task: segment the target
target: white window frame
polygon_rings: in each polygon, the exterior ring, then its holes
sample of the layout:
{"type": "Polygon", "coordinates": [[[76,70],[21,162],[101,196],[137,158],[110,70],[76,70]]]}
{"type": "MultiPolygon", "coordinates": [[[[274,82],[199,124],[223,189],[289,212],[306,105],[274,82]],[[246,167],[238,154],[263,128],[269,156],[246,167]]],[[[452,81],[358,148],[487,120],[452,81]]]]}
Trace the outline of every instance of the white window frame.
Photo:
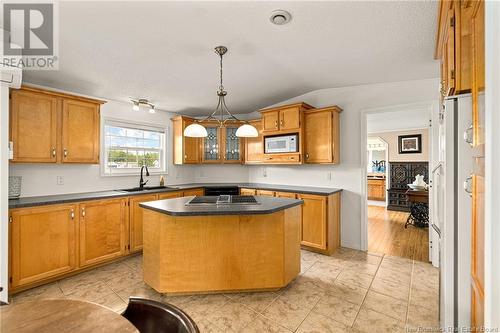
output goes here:
{"type": "Polygon", "coordinates": [[[168,146],[167,142],[168,134],[168,128],[154,125],[148,123],[144,123],[133,121],[129,121],[117,118],[103,117],[101,122],[100,137],[101,152],[100,165],[101,176],[104,177],[131,176],[137,176],[140,171],[140,167],[136,168],[112,169],[116,172],[111,173],[106,171],[107,155],[107,149],[105,141],[105,126],[108,125],[120,127],[127,127],[142,130],[156,131],[163,133],[162,148],[160,155],[160,162],[163,166],[160,168],[149,168],[149,173],[152,175],[168,175],[168,161],[167,157],[168,151],[167,152],[168,146]]]}

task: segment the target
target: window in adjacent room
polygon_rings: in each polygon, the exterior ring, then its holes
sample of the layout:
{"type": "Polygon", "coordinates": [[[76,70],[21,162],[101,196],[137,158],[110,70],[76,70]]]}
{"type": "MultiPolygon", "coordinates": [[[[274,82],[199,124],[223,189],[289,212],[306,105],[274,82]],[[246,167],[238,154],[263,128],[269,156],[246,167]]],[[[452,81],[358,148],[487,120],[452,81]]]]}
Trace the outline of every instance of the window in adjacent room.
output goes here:
{"type": "Polygon", "coordinates": [[[141,167],[146,165],[150,172],[162,173],[166,172],[166,150],[165,129],[145,125],[131,124],[123,122],[106,120],[104,124],[103,137],[104,148],[103,169],[105,175],[118,175],[131,174],[136,175],[141,167]]]}

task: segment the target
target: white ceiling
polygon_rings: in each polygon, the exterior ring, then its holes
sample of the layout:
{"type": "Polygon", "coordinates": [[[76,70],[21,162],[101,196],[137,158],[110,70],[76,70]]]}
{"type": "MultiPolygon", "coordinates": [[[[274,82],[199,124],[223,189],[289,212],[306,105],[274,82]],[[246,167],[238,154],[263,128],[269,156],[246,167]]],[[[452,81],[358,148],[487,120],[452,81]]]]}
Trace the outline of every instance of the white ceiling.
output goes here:
{"type": "Polygon", "coordinates": [[[433,58],[437,5],[435,1],[413,1],[257,2],[60,2],[60,71],[25,72],[25,78],[28,82],[100,97],[124,101],[131,97],[148,98],[161,109],[189,114],[206,114],[215,106],[218,83],[218,59],[212,49],[220,43],[230,49],[224,61],[228,108],[236,113],[246,113],[313,90],[362,84],[430,78],[438,77],[438,64],[433,58]],[[286,9],[293,15],[291,23],[283,26],[272,25],[268,20],[271,10],[286,9]]]}
{"type": "Polygon", "coordinates": [[[430,117],[428,109],[424,108],[408,108],[407,110],[391,111],[372,114],[367,114],[367,133],[379,133],[388,131],[405,130],[427,128],[429,125],[429,121],[430,117]]]}

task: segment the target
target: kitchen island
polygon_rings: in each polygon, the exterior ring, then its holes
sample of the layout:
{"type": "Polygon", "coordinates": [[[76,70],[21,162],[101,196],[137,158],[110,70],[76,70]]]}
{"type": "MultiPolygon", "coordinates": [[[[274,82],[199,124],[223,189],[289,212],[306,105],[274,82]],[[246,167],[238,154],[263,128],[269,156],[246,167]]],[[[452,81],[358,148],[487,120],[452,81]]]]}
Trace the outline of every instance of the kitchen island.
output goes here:
{"type": "Polygon", "coordinates": [[[300,273],[300,253],[302,200],[256,196],[257,204],[215,204],[185,205],[194,197],[185,197],[141,203],[143,210],[143,257],[144,281],[158,292],[167,293],[201,293],[237,291],[251,291],[283,288],[300,273]]]}

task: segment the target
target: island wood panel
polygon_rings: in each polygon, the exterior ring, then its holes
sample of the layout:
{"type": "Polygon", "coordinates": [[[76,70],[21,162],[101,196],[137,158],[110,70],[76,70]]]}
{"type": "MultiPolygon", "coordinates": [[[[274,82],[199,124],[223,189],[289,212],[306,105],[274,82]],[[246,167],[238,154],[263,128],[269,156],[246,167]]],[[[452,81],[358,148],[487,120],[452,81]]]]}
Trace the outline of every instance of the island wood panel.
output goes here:
{"type": "Polygon", "coordinates": [[[173,192],[159,193],[158,196],[158,200],[161,200],[174,198],[178,198],[183,196],[183,192],[179,191],[175,191],[177,192],[173,192]]]}
{"type": "Polygon", "coordinates": [[[240,195],[256,195],[256,191],[255,189],[241,188],[240,191],[240,195]]]}
{"type": "Polygon", "coordinates": [[[256,193],[256,195],[263,196],[273,196],[273,197],[275,196],[275,192],[274,191],[266,190],[257,190],[256,193]]]}
{"type": "Polygon", "coordinates": [[[143,209],[139,207],[139,203],[144,202],[157,200],[159,198],[155,193],[150,195],[142,195],[138,196],[130,197],[129,202],[129,228],[130,230],[129,237],[130,252],[134,252],[142,250],[143,240],[143,209]]]}
{"type": "Polygon", "coordinates": [[[287,192],[275,192],[275,196],[277,197],[286,198],[290,198],[294,199],[296,198],[296,194],[295,193],[287,192]]]}
{"type": "Polygon", "coordinates": [[[183,192],[183,196],[203,196],[204,194],[204,189],[202,188],[197,188],[199,189],[194,189],[186,190],[183,192]]]}
{"type": "Polygon", "coordinates": [[[111,200],[102,200],[86,202],[79,205],[80,211],[80,244],[80,267],[91,265],[125,255],[126,251],[125,236],[126,209],[125,208],[127,199],[115,199],[111,200]]]}
{"type": "Polygon", "coordinates": [[[283,211],[264,215],[187,216],[172,216],[145,209],[144,242],[144,281],[159,292],[178,293],[271,289],[281,288],[290,282],[300,271],[300,250],[299,246],[300,208],[287,213],[283,211]]]}
{"type": "Polygon", "coordinates": [[[10,125],[10,139],[13,143],[13,162],[57,163],[57,158],[58,108],[58,102],[56,97],[23,90],[14,90],[11,92],[10,125]]]}
{"type": "Polygon", "coordinates": [[[28,208],[12,210],[10,214],[12,221],[10,226],[11,232],[11,287],[13,288],[69,272],[76,268],[76,228],[78,216],[76,216],[77,205],[55,205],[44,207],[28,208]]]}

